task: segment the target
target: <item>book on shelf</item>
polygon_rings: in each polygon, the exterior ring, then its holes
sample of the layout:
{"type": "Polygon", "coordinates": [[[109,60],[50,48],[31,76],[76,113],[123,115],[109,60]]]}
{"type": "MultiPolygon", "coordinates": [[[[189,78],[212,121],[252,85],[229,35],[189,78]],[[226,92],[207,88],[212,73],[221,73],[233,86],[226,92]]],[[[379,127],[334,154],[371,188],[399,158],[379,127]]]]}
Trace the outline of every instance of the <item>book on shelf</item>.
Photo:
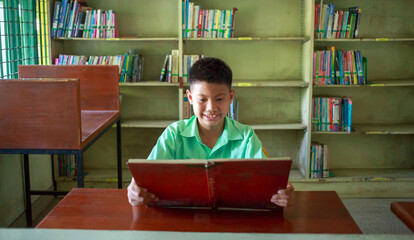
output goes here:
{"type": "Polygon", "coordinates": [[[59,19],[59,14],[62,2],[58,1],[55,2],[53,18],[52,23],[51,37],[56,37],[57,35],[59,19]]]}
{"type": "MultiPolygon", "coordinates": [[[[178,83],[179,58],[179,54],[178,50],[172,50],[172,54],[169,54],[165,55],[165,56],[161,70],[160,77],[160,82],[178,83]]],[[[188,82],[188,77],[189,71],[192,65],[193,64],[199,59],[205,57],[202,55],[183,55],[182,65],[183,80],[184,82],[188,82]]]]}
{"type": "Polygon", "coordinates": [[[183,96],[183,119],[187,119],[192,118],[190,117],[194,114],[192,110],[192,107],[188,99],[188,97],[186,93],[184,93],[183,96]]]}
{"type": "Polygon", "coordinates": [[[349,85],[366,84],[367,80],[364,68],[363,60],[364,58],[359,50],[351,51],[336,50],[332,45],[328,50],[320,50],[314,51],[313,58],[313,85],[349,85]]]}
{"type": "Polygon", "coordinates": [[[120,77],[119,82],[138,82],[142,81],[143,77],[143,72],[144,58],[138,51],[134,49],[130,49],[129,52],[122,55],[108,56],[94,56],[74,55],[70,55],[60,54],[58,58],[55,59],[55,65],[118,65],[120,77]]]}
{"type": "Polygon", "coordinates": [[[273,209],[281,209],[269,201],[271,198],[280,189],[286,189],[292,161],[288,156],[283,158],[255,159],[224,159],[202,160],[195,159],[177,160],[142,160],[130,159],[127,164],[138,186],[145,188],[160,199],[156,202],[149,205],[156,207],[197,207],[230,208],[273,209]]]}
{"type": "Polygon", "coordinates": [[[346,132],[350,133],[352,124],[352,101],[350,97],[314,97],[312,100],[312,131],[319,132],[346,132]]]}
{"type": "Polygon", "coordinates": [[[52,26],[51,37],[65,37],[70,38],[74,37],[93,38],[113,38],[117,37],[117,33],[115,17],[115,12],[112,10],[104,10],[100,9],[94,10],[87,6],[86,0],[64,0],[60,1],[56,1],[52,21],[52,26]]]}
{"type": "Polygon", "coordinates": [[[229,113],[226,115],[229,117],[237,121],[238,121],[239,113],[239,102],[236,100],[234,98],[229,107],[229,113]]]}
{"type": "Polygon", "coordinates": [[[183,61],[182,65],[183,69],[182,68],[183,78],[183,82],[189,82],[188,77],[191,66],[197,61],[202,58],[204,58],[204,55],[183,55],[183,61]]]}
{"type": "Polygon", "coordinates": [[[167,78],[168,72],[169,58],[169,54],[167,54],[164,59],[160,76],[160,82],[164,82],[167,81],[168,77],[167,78]]]}
{"type": "Polygon", "coordinates": [[[335,11],[335,6],[333,3],[323,4],[323,0],[319,3],[315,3],[315,20],[314,24],[315,28],[315,38],[326,39],[339,38],[352,39],[358,37],[358,33],[361,15],[361,10],[357,7],[351,7],[346,10],[341,10],[335,11]]]}
{"type": "Polygon", "coordinates": [[[72,155],[55,155],[58,157],[56,157],[58,164],[58,176],[62,177],[64,176],[68,177],[72,176],[76,176],[76,160],[74,156],[72,155]]]}
{"type": "Polygon", "coordinates": [[[182,3],[183,14],[182,27],[183,31],[182,33],[184,38],[229,38],[234,37],[235,15],[237,8],[233,8],[229,10],[223,10],[213,9],[209,10],[201,9],[199,5],[195,5],[194,3],[187,0],[183,0],[182,3]]]}
{"type": "Polygon", "coordinates": [[[171,59],[171,83],[178,83],[179,77],[179,50],[172,50],[171,59]]]}
{"type": "Polygon", "coordinates": [[[310,176],[308,176],[312,179],[321,178],[327,178],[332,176],[332,175],[329,171],[329,155],[328,146],[325,144],[315,143],[311,143],[311,149],[310,154],[311,152],[310,161],[310,176]]]}

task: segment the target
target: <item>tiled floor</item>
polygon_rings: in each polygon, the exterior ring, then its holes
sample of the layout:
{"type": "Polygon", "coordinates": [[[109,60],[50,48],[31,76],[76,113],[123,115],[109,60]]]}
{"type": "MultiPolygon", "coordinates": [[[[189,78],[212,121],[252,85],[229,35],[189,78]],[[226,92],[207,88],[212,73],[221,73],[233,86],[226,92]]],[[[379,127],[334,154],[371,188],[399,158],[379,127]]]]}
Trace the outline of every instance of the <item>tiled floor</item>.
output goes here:
{"type": "Polygon", "coordinates": [[[344,204],[364,234],[412,234],[409,228],[404,225],[391,211],[390,208],[391,202],[396,201],[414,201],[412,198],[408,199],[383,199],[379,198],[377,199],[342,199],[344,204]]]}
{"type": "MultiPolygon", "coordinates": [[[[414,234],[390,211],[390,204],[394,201],[414,201],[411,197],[410,199],[342,199],[344,204],[359,227],[364,234],[414,234]]],[[[60,198],[54,200],[47,210],[41,213],[34,221],[34,225],[35,227],[60,200],[60,198]]],[[[24,227],[24,221],[20,221],[20,224],[12,227],[24,227]]]]}

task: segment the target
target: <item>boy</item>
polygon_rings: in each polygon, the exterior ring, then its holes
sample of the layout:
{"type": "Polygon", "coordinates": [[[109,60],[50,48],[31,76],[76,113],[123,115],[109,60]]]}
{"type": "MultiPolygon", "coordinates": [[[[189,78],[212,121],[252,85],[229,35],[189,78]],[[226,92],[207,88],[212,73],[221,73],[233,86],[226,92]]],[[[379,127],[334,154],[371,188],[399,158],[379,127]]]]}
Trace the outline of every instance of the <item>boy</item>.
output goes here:
{"type": "MultiPolygon", "coordinates": [[[[262,145],[252,128],[226,117],[235,92],[231,87],[232,83],[232,71],[222,60],[215,58],[202,58],[192,65],[189,74],[189,80],[190,88],[187,92],[188,99],[193,108],[195,116],[188,119],[176,122],[167,127],[158,140],[148,158],[149,159],[204,159],[227,158],[264,158],[266,157],[262,149],[262,145]]],[[[146,204],[158,200],[154,195],[143,188],[138,187],[133,178],[128,188],[128,198],[132,206],[146,204]]],[[[294,191],[292,184],[288,183],[287,189],[281,190],[269,200],[279,206],[285,207],[293,203],[294,191]]]]}

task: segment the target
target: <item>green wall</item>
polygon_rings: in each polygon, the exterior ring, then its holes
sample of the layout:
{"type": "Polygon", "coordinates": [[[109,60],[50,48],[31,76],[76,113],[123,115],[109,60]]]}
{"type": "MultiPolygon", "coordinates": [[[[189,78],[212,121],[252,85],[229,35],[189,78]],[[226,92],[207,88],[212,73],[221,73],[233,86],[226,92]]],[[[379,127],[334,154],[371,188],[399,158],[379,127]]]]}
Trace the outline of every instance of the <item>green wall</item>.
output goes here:
{"type": "MultiPolygon", "coordinates": [[[[24,214],[25,208],[24,186],[23,159],[22,155],[15,154],[11,155],[2,154],[0,157],[0,227],[8,227],[22,214],[24,214]]],[[[31,178],[31,189],[40,190],[48,190],[52,185],[51,168],[50,157],[48,156],[34,155],[30,155],[29,159],[31,178]]],[[[40,196],[32,196],[32,203],[36,201],[40,196]]]]}

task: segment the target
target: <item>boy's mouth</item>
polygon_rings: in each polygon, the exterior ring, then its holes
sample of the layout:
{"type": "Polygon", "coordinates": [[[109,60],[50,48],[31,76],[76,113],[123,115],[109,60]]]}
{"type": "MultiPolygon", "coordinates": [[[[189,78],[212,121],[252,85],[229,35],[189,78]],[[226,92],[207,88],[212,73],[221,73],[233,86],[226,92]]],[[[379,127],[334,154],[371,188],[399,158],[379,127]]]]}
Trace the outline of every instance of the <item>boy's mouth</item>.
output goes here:
{"type": "Polygon", "coordinates": [[[213,120],[217,118],[219,115],[220,114],[203,114],[204,117],[209,120],[213,120]]]}

